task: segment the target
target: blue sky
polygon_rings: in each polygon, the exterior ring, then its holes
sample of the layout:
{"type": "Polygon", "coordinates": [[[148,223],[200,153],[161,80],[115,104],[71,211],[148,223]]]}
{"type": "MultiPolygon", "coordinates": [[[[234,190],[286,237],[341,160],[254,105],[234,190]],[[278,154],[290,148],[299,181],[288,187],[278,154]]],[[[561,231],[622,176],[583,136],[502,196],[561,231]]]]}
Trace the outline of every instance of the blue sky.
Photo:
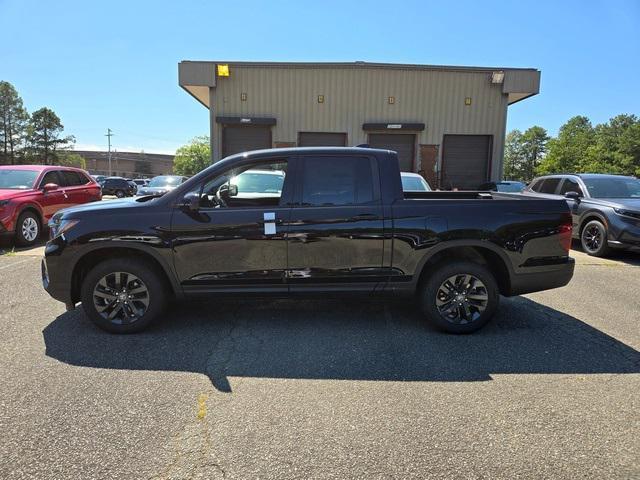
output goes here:
{"type": "Polygon", "coordinates": [[[0,21],[3,43],[0,55],[0,79],[14,83],[30,112],[44,105],[53,108],[63,120],[66,133],[76,135],[78,147],[106,148],[106,128],[115,130],[114,145],[119,150],[171,151],[194,136],[208,133],[208,111],[177,86],[178,61],[218,59],[292,61],[361,61],[489,66],[535,67],[542,71],[541,94],[510,107],[508,127],[524,129],[537,123],[555,134],[559,126],[573,115],[584,114],[597,124],[619,113],[640,113],[640,1],[400,1],[234,1],[58,1],[0,0],[0,21]]]}

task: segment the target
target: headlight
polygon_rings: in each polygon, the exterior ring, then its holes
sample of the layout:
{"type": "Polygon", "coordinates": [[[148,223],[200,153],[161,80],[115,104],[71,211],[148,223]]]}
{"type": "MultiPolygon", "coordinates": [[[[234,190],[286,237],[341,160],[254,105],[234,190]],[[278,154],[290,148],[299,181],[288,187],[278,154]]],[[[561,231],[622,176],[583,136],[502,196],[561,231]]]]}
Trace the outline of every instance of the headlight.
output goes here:
{"type": "Polygon", "coordinates": [[[623,209],[615,208],[614,209],[615,213],[616,213],[620,215],[630,217],[636,219],[640,219],[640,212],[636,212],[623,209]]]}
{"type": "Polygon", "coordinates": [[[62,235],[69,230],[79,222],[79,220],[64,220],[57,219],[54,217],[49,221],[48,225],[50,229],[50,239],[54,239],[62,235]]]}

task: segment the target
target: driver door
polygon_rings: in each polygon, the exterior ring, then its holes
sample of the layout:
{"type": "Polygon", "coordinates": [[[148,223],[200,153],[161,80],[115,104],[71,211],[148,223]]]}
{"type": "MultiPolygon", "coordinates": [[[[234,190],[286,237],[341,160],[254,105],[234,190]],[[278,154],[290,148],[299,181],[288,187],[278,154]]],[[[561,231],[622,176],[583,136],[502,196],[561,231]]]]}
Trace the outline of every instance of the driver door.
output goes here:
{"type": "Polygon", "coordinates": [[[236,171],[228,171],[207,180],[200,188],[201,202],[196,211],[176,206],[172,216],[172,232],[175,268],[184,289],[187,293],[244,292],[287,292],[288,288],[285,282],[285,273],[287,266],[287,247],[286,236],[291,208],[293,181],[288,159],[278,158],[244,166],[247,172],[263,172],[265,177],[264,188],[252,178],[252,182],[236,182],[236,171]],[[280,172],[280,192],[273,182],[273,172],[280,172]],[[232,183],[234,192],[229,196],[229,187],[232,183]],[[245,191],[242,186],[248,183],[251,185],[245,191]]]}

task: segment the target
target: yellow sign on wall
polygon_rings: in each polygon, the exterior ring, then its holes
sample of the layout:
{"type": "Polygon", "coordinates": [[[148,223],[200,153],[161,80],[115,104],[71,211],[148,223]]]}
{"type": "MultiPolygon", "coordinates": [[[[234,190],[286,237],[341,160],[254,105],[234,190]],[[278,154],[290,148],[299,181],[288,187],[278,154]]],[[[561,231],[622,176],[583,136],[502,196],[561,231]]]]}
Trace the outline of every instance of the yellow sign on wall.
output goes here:
{"type": "Polygon", "coordinates": [[[229,67],[228,65],[218,64],[217,67],[217,76],[220,77],[227,77],[230,75],[229,72],[229,67]]]}

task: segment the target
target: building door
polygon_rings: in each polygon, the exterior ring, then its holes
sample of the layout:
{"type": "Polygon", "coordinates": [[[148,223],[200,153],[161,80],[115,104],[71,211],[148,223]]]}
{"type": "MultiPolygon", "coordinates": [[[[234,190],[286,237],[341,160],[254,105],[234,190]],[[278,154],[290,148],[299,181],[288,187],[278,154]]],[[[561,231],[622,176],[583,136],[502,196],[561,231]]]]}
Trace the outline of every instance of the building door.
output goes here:
{"type": "Polygon", "coordinates": [[[421,173],[433,189],[438,188],[436,171],[438,152],[438,145],[420,145],[421,173]]]}
{"type": "Polygon", "coordinates": [[[443,158],[441,184],[441,188],[456,188],[462,190],[470,190],[477,189],[479,185],[489,180],[489,175],[491,159],[492,135],[444,135],[442,156],[443,158]]]}
{"type": "Polygon", "coordinates": [[[298,137],[298,146],[302,147],[319,146],[346,146],[347,142],[347,133],[313,132],[299,132],[298,137]]]}
{"type": "Polygon", "coordinates": [[[234,154],[252,150],[267,149],[272,147],[271,138],[271,127],[263,125],[224,125],[222,132],[222,156],[225,157],[234,154]]]}
{"type": "Polygon", "coordinates": [[[415,134],[370,133],[368,142],[371,147],[392,150],[397,152],[401,171],[410,172],[414,172],[415,144],[415,134]]]}

